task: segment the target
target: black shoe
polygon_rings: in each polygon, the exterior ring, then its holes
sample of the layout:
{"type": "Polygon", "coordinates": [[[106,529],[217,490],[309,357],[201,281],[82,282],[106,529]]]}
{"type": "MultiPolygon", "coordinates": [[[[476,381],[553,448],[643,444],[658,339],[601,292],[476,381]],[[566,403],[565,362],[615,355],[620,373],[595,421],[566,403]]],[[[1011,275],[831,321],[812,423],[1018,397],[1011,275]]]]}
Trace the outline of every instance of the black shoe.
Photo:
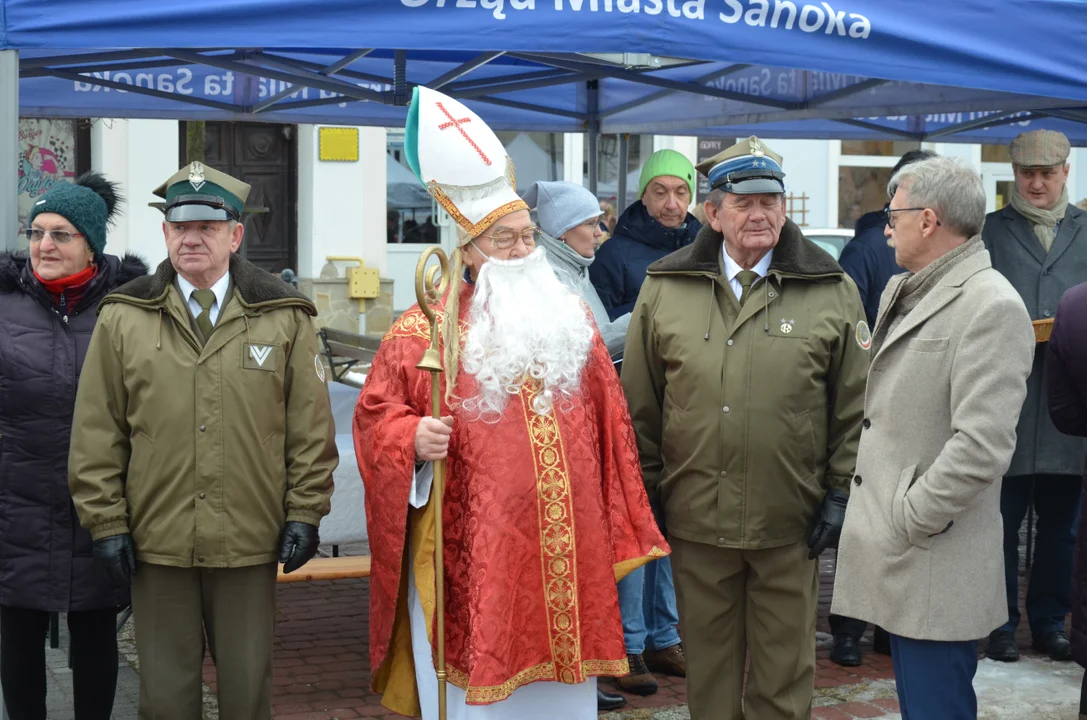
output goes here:
{"type": "Polygon", "coordinates": [[[1033,637],[1032,646],[1034,649],[1048,654],[1050,658],[1056,661],[1067,661],[1072,659],[1071,648],[1069,638],[1063,629],[1033,637]]]}
{"type": "Polygon", "coordinates": [[[1016,662],[1019,658],[1019,652],[1016,643],[1014,634],[1010,631],[1000,629],[992,632],[989,637],[987,647],[985,653],[987,657],[993,660],[1003,662],[1016,662]]]}
{"type": "Polygon", "coordinates": [[[627,704],[627,700],[621,695],[608,693],[598,687],[597,692],[598,711],[609,711],[616,710],[623,707],[627,704]]]}
{"type": "Polygon", "coordinates": [[[884,629],[878,626],[874,626],[873,637],[873,652],[883,655],[891,656],[891,647],[889,633],[884,629]]]}
{"type": "Polygon", "coordinates": [[[856,667],[861,665],[861,653],[857,640],[850,636],[842,634],[834,637],[834,645],[829,656],[832,661],[843,667],[856,667]]]}

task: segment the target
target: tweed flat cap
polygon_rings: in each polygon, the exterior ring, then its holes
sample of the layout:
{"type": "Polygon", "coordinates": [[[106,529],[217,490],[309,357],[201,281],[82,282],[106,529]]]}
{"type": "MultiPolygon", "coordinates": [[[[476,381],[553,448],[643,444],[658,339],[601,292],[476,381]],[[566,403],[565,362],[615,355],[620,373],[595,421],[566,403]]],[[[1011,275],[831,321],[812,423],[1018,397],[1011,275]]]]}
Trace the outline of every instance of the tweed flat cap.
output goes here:
{"type": "Polygon", "coordinates": [[[1023,133],[1014,138],[1009,147],[1009,153],[1013,164],[1019,167],[1051,167],[1062,166],[1066,163],[1070,153],[1070,142],[1064,134],[1056,131],[1040,129],[1023,133]]]}

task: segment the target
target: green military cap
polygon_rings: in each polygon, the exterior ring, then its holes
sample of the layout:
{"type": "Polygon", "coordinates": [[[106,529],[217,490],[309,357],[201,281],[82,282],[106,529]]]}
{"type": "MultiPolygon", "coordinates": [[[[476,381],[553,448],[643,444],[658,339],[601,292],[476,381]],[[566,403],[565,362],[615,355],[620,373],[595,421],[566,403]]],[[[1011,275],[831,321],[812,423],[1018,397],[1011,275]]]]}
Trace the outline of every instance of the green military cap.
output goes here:
{"type": "Polygon", "coordinates": [[[785,192],[783,180],[785,176],[781,168],[782,157],[765,146],[759,138],[752,136],[738,142],[715,156],[698,164],[696,169],[709,180],[711,189],[722,189],[727,192],[738,194],[776,194],[785,192]]]}
{"type": "Polygon", "coordinates": [[[231,220],[240,221],[246,200],[251,189],[249,185],[197,161],[182,168],[156,189],[154,194],[165,199],[165,215],[168,222],[184,222],[205,220],[220,221],[231,220]]]}
{"type": "Polygon", "coordinates": [[[1009,154],[1013,164],[1022,168],[1045,168],[1062,166],[1066,163],[1070,153],[1070,143],[1068,139],[1063,133],[1050,130],[1041,129],[1022,133],[1012,140],[1009,147],[1009,154]]]}

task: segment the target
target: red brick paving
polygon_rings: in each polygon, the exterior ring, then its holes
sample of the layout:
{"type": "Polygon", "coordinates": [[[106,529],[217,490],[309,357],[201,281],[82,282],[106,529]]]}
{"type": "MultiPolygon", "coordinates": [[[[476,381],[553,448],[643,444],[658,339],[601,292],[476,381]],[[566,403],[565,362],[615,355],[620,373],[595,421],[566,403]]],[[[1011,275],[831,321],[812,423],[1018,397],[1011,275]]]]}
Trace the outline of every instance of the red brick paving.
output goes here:
{"type": "MultiPolygon", "coordinates": [[[[379,698],[369,691],[368,630],[368,579],[280,585],[277,592],[278,614],[275,648],[274,716],[280,720],[319,720],[364,718],[402,718],[381,706],[379,698]]],[[[827,648],[817,652],[816,689],[852,685],[869,680],[894,678],[891,658],[871,652],[871,643],[865,643],[862,666],[844,669],[829,661],[827,648]]],[[[898,711],[897,699],[882,699],[816,708],[812,717],[821,720],[850,720],[854,718],[878,718],[898,711]]],[[[629,708],[669,707],[686,703],[684,680],[658,675],[659,693],[646,697],[627,695],[629,708]]],[[[818,630],[828,632],[827,620],[833,581],[834,562],[832,554],[821,561],[821,585],[818,630]]],[[[1024,621],[1017,636],[1021,650],[1030,655],[1030,637],[1024,621]]],[[[205,666],[205,680],[215,689],[214,669],[209,659],[205,666]]],[[[611,679],[601,679],[602,687],[616,693],[617,688],[611,679]]]]}

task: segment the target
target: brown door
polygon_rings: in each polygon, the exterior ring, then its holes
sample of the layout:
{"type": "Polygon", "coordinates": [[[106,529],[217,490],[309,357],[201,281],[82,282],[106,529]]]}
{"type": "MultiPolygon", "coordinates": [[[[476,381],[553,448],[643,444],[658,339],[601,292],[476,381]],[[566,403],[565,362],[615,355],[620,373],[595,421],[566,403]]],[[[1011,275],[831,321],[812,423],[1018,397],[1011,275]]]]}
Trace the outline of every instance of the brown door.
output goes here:
{"type": "Polygon", "coordinates": [[[257,123],[207,122],[205,126],[205,163],[253,186],[245,205],[254,208],[267,208],[266,212],[247,213],[244,219],[246,235],[239,253],[258,267],[277,273],[285,268],[297,269],[297,243],[296,130],[294,126],[257,123]]]}

